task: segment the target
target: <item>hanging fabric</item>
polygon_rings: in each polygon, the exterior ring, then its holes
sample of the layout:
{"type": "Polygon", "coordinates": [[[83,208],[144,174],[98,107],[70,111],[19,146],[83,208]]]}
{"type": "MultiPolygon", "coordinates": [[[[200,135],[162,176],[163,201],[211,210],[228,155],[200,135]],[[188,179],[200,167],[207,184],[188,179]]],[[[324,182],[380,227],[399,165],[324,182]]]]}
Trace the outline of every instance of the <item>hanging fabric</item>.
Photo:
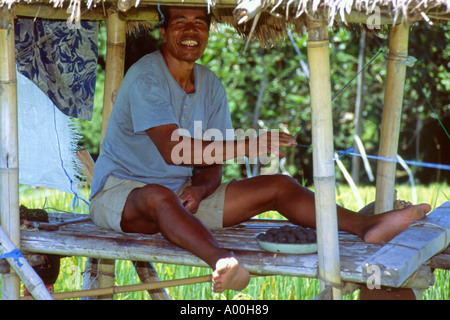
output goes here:
{"type": "Polygon", "coordinates": [[[80,137],[71,119],[58,110],[46,95],[32,82],[24,76],[17,72],[18,112],[19,163],[19,183],[27,185],[53,188],[77,195],[80,183],[79,179],[81,166],[76,156],[77,145],[80,137]]]}
{"type": "Polygon", "coordinates": [[[18,19],[15,28],[17,70],[36,84],[65,115],[82,119],[92,120],[92,116],[96,78],[98,50],[98,22],[81,21],[79,29],[69,29],[65,21],[59,21],[24,19],[18,19]]]}

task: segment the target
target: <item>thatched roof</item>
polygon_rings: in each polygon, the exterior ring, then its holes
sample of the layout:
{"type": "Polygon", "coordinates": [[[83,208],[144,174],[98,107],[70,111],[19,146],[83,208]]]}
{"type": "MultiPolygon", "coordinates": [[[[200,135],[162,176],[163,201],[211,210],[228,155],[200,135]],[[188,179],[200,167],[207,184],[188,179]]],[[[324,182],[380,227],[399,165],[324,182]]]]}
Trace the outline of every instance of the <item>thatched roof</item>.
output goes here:
{"type": "MultiPolygon", "coordinates": [[[[416,21],[422,19],[429,21],[433,20],[450,19],[450,0],[342,0],[285,0],[261,2],[260,8],[264,11],[279,16],[299,18],[306,16],[312,16],[318,13],[326,17],[331,24],[336,20],[346,21],[348,16],[354,15],[349,20],[356,19],[355,16],[363,16],[368,17],[379,13],[386,23],[388,18],[391,22],[395,23],[403,19],[407,21],[416,21]]],[[[237,6],[235,14],[239,14],[239,10],[243,9],[242,15],[244,20],[246,15],[245,8],[252,7],[248,4],[260,1],[248,0],[244,0],[237,6]]]]}
{"type": "Polygon", "coordinates": [[[214,14],[217,21],[231,24],[242,35],[247,35],[252,31],[263,41],[269,38],[276,38],[286,30],[286,24],[298,29],[304,25],[306,19],[323,19],[331,26],[336,23],[348,25],[355,23],[365,25],[370,29],[385,25],[406,22],[411,23],[422,20],[432,24],[450,20],[450,0],[113,0],[0,0],[0,5],[15,8],[15,14],[28,16],[59,19],[67,19],[72,22],[82,19],[96,20],[105,19],[107,10],[119,10],[123,12],[127,20],[134,20],[156,22],[157,18],[157,4],[164,5],[207,6],[214,14]]]}
{"type": "Polygon", "coordinates": [[[325,20],[331,26],[338,24],[348,26],[352,24],[360,24],[375,31],[383,26],[405,22],[411,23],[423,20],[430,24],[440,23],[450,20],[450,0],[321,0],[275,0],[264,2],[257,0],[242,0],[234,10],[232,18],[226,17],[227,22],[233,25],[239,33],[248,34],[252,20],[260,20],[254,32],[263,42],[265,37],[275,38],[286,29],[286,25],[291,25],[298,29],[304,25],[307,19],[313,19],[325,20]],[[255,6],[255,1],[261,3],[255,6]]]}

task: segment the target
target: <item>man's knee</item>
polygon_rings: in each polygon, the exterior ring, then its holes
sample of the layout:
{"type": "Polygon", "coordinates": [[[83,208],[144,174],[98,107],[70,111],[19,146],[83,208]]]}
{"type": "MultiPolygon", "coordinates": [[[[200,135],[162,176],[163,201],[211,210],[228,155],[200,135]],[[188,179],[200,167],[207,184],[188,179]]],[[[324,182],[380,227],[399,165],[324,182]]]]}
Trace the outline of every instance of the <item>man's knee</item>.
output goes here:
{"type": "Polygon", "coordinates": [[[171,190],[163,186],[156,184],[149,184],[145,186],[135,190],[134,189],[135,193],[133,197],[137,205],[140,209],[145,211],[152,210],[158,210],[158,208],[166,204],[171,202],[178,201],[178,198],[175,193],[171,190]]]}
{"type": "Polygon", "coordinates": [[[159,219],[160,221],[160,215],[165,213],[168,205],[175,203],[179,201],[177,196],[169,189],[159,185],[154,184],[152,185],[148,185],[133,190],[128,197],[122,214],[121,227],[124,232],[141,233],[147,233],[151,234],[160,232],[159,219]]]}
{"type": "Polygon", "coordinates": [[[273,179],[272,184],[273,187],[279,189],[291,188],[296,185],[298,185],[298,182],[293,178],[287,175],[281,174],[277,174],[269,176],[273,179]]]}

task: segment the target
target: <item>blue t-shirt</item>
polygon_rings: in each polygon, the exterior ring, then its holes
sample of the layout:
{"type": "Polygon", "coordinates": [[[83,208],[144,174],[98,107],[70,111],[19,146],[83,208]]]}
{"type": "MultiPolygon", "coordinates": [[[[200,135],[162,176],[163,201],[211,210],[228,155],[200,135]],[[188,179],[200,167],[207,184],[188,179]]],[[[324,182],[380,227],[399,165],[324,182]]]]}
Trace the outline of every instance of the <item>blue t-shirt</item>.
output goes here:
{"type": "Polygon", "coordinates": [[[101,190],[110,175],[119,178],[139,181],[147,184],[154,183],[162,185],[176,192],[192,175],[193,167],[178,165],[170,165],[165,162],[154,143],[144,131],[150,128],[167,124],[176,124],[179,128],[188,130],[191,138],[201,138],[207,129],[219,129],[225,139],[227,129],[232,130],[231,119],[225,90],[220,80],[207,68],[198,64],[194,65],[195,93],[187,94],[178,84],[172,76],[160,52],[156,51],[143,57],[130,68],[124,78],[118,93],[108,124],[103,144],[103,150],[96,162],[91,190],[91,197],[101,190]],[[194,132],[194,128],[199,131],[203,132],[194,132]]]}

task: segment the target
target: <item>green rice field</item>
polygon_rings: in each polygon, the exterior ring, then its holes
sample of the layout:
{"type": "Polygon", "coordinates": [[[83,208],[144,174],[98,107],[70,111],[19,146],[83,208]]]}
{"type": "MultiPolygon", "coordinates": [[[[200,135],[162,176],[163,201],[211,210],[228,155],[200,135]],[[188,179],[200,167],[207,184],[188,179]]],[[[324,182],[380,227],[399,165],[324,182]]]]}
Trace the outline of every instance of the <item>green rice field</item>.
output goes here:
{"type": "MultiPolygon", "coordinates": [[[[250,300],[310,300],[320,292],[318,279],[297,278],[282,276],[253,277],[247,288],[241,292],[229,291],[219,294],[212,292],[209,283],[182,286],[165,289],[173,300],[229,300],[233,299],[250,300]]],[[[20,203],[30,208],[46,208],[50,211],[55,210],[88,213],[87,205],[80,201],[78,206],[74,207],[72,195],[48,189],[30,188],[22,187],[20,194],[20,203]]],[[[82,257],[69,257],[61,259],[61,267],[59,276],[54,286],[55,292],[62,292],[78,290],[82,290],[83,275],[86,258],[82,257]]],[[[450,186],[437,184],[428,186],[416,186],[417,202],[428,202],[434,208],[445,202],[450,200],[450,186]]],[[[200,276],[210,274],[211,269],[174,265],[154,264],[162,280],[200,276]]],[[[434,286],[423,292],[420,298],[424,300],[450,300],[450,271],[442,270],[435,270],[436,281],[434,286]]],[[[141,283],[134,268],[130,261],[116,261],[116,273],[115,280],[117,286],[141,283]]],[[[336,190],[336,197],[338,204],[354,210],[359,210],[355,206],[357,202],[355,196],[350,188],[346,186],[338,186],[336,190]]],[[[121,300],[147,300],[151,299],[147,292],[132,292],[114,295],[114,299],[121,300]]],[[[375,197],[374,187],[359,187],[358,191],[364,205],[373,201],[375,197]]],[[[399,199],[411,201],[413,194],[409,185],[397,187],[399,199]]],[[[267,212],[260,216],[263,218],[282,218],[275,212],[267,212]]],[[[355,300],[359,298],[359,291],[343,297],[347,300],[355,300]]],[[[83,197],[87,200],[89,192],[86,188],[83,192],[83,197]]]]}

